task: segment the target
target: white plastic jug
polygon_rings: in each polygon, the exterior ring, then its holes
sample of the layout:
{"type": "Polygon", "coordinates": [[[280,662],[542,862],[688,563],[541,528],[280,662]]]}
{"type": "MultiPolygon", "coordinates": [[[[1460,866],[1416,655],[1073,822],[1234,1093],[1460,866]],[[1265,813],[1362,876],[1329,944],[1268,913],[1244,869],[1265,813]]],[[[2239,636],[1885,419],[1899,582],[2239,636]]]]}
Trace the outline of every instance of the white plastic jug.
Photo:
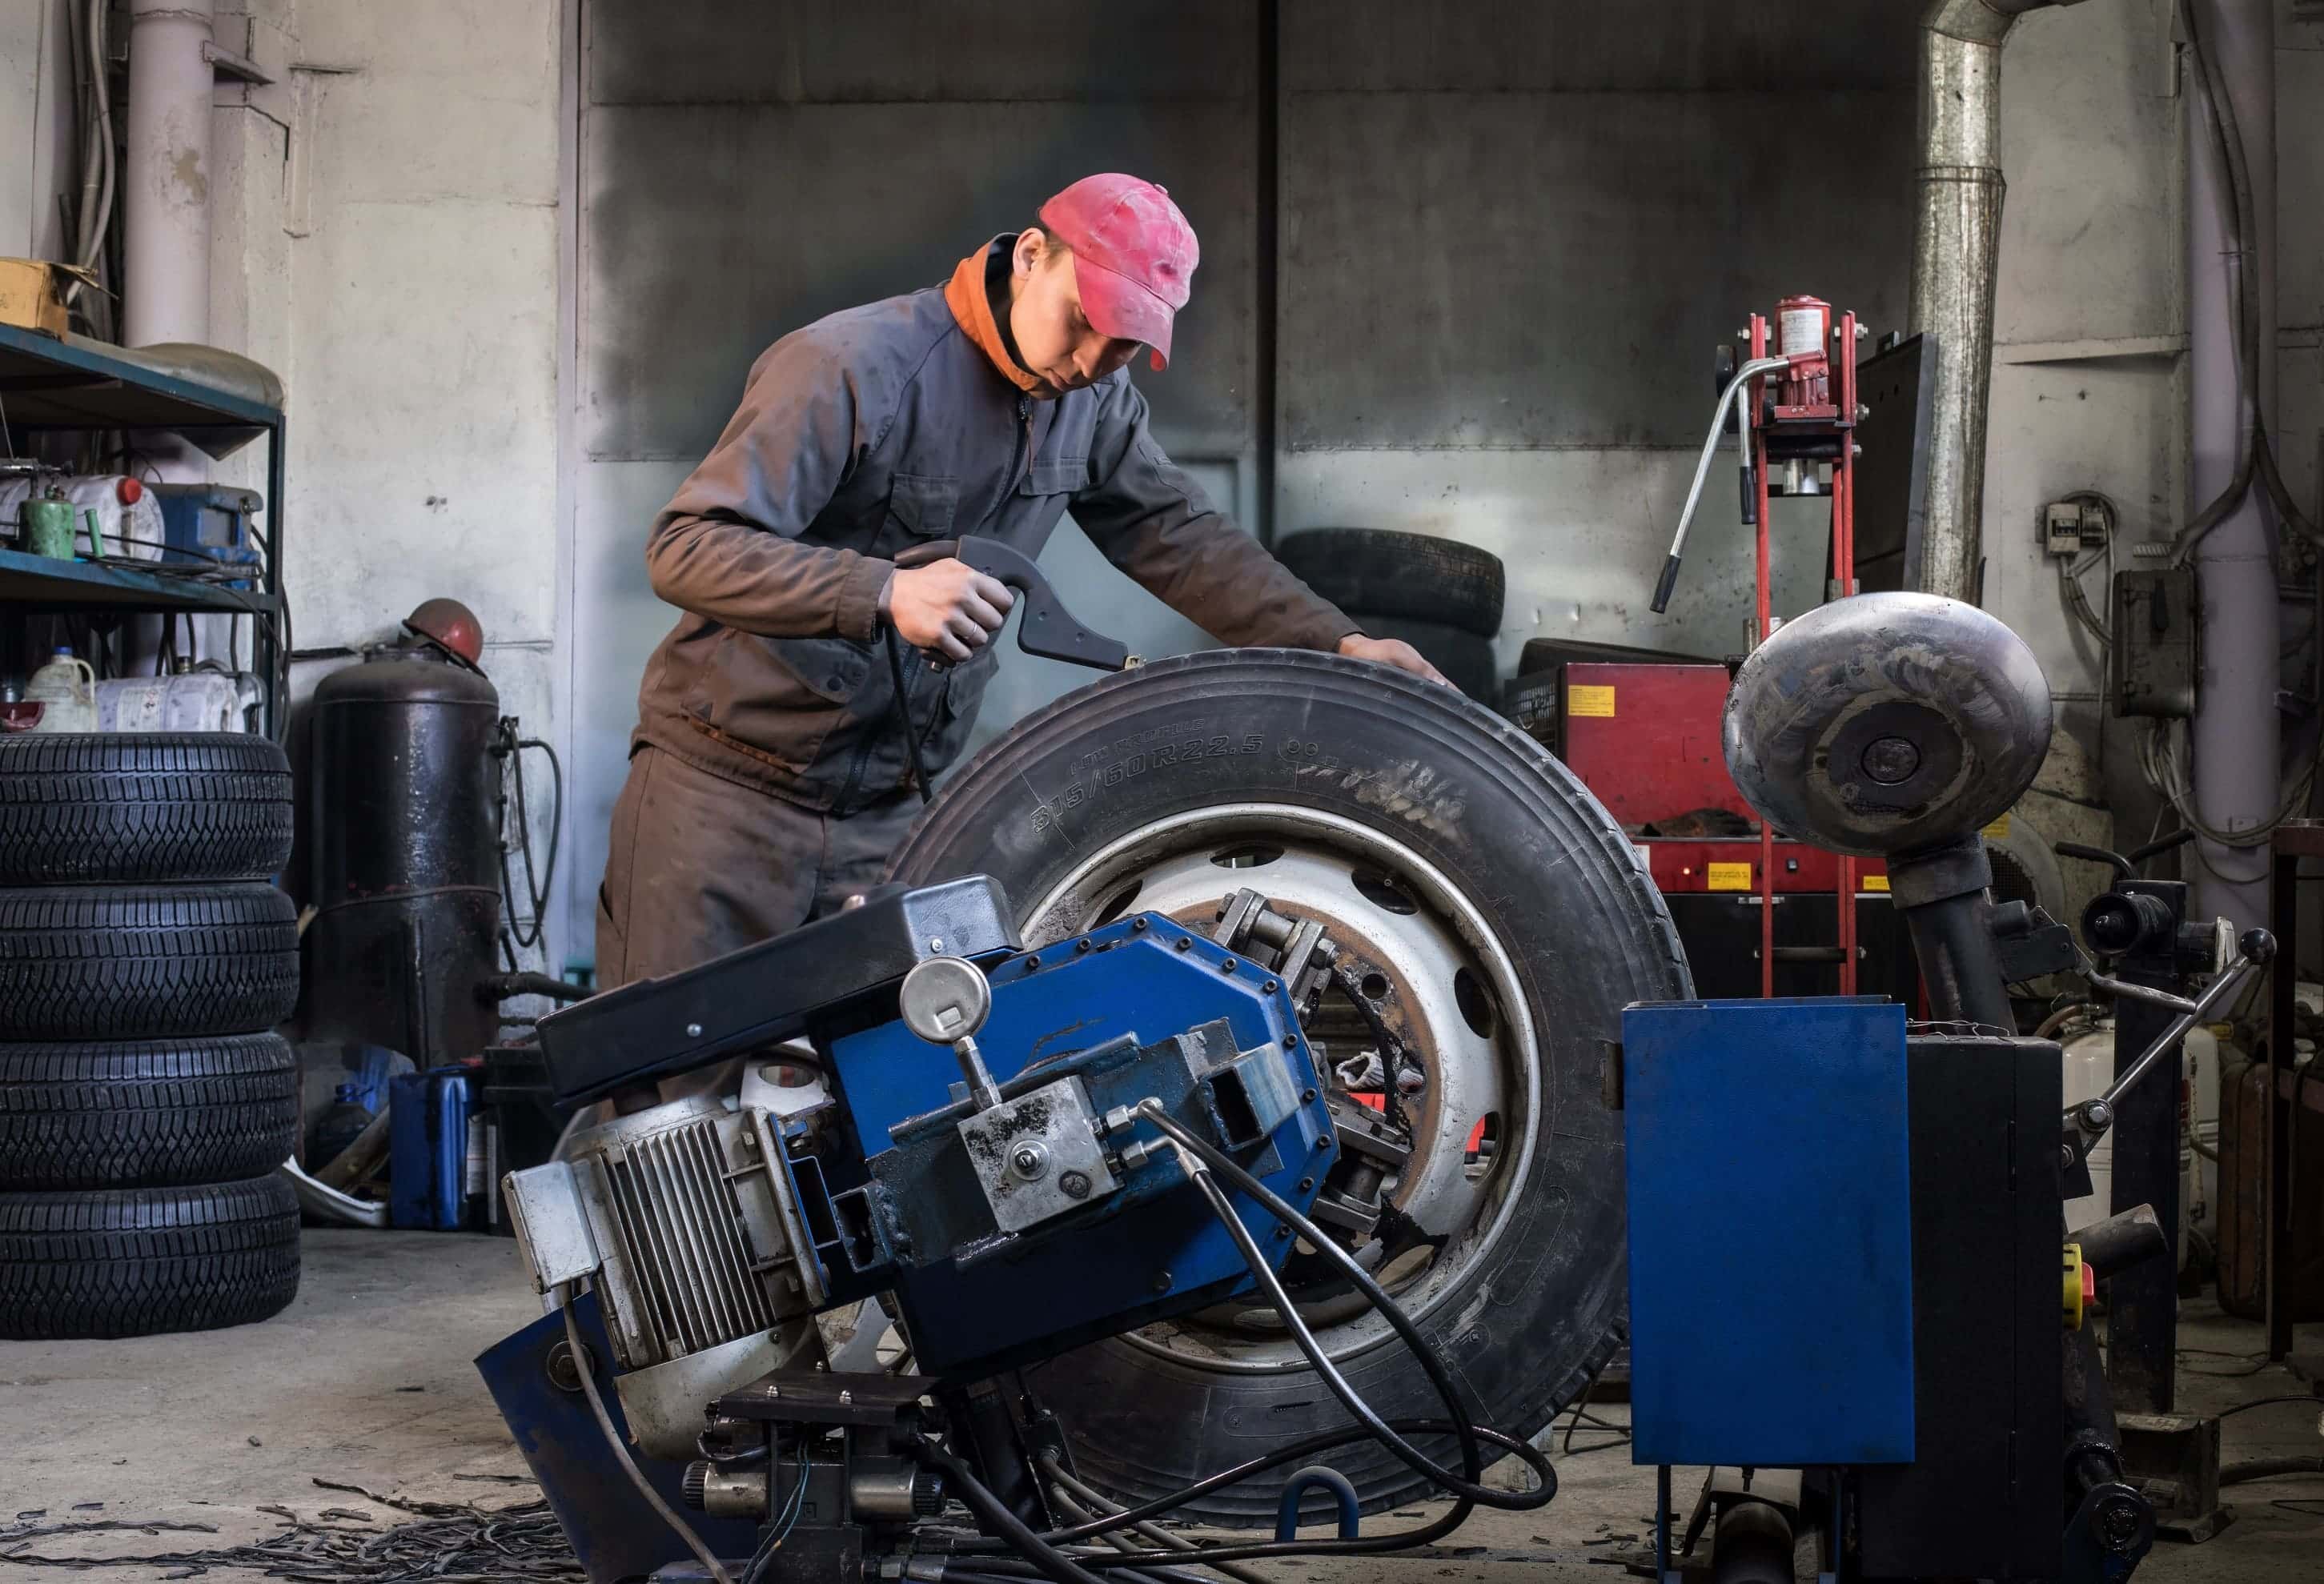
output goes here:
{"type": "Polygon", "coordinates": [[[24,692],[24,702],[42,705],[40,719],[28,730],[42,733],[93,732],[98,730],[95,675],[88,663],[74,656],[69,648],[59,647],[52,660],[34,673],[24,692]]]}

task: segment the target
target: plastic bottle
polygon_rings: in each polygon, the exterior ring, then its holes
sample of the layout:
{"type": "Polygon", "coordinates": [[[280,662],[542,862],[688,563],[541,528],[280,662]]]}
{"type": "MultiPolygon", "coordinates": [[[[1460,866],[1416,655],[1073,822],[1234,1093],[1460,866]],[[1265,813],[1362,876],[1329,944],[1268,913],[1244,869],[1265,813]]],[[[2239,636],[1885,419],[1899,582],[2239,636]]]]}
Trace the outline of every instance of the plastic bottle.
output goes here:
{"type": "Polygon", "coordinates": [[[343,1153],[374,1119],[374,1112],[361,1102],[361,1086],[354,1082],[343,1082],[337,1087],[335,1101],[316,1123],[309,1170],[318,1170],[343,1153]]]}
{"type": "Polygon", "coordinates": [[[68,647],[59,646],[52,660],[34,673],[24,691],[24,702],[42,705],[40,719],[28,729],[37,733],[92,732],[98,731],[95,671],[68,647]]]}

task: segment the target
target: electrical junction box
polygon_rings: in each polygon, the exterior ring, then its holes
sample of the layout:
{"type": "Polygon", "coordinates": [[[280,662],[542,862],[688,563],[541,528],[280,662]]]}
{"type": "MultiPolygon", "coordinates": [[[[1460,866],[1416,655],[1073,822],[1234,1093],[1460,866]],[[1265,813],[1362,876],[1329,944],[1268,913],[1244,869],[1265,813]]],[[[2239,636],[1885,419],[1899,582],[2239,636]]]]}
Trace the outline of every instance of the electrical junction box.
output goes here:
{"type": "Polygon", "coordinates": [[[2109,682],[2118,716],[2186,718],[2194,713],[2200,661],[2200,604],[2195,574],[2190,567],[2156,570],[2129,569],[2116,574],[2111,604],[2109,682]]]}
{"type": "Polygon", "coordinates": [[[1634,1464],[1780,1467],[1910,1463],[1915,1456],[1914,1233],[1905,1013],[1902,1004],[1868,998],[1655,1003],[1625,1009],[1620,1058],[1628,1202],[1634,1464]]]}
{"type": "Polygon", "coordinates": [[[2086,537],[2097,538],[2103,535],[2103,521],[2089,521],[2089,527],[2098,531],[2090,535],[2086,530],[2086,521],[2099,515],[2086,505],[2070,502],[2054,502],[2044,506],[2043,526],[2045,548],[2048,555],[2070,557],[2078,555],[2084,547],[2086,537]]]}

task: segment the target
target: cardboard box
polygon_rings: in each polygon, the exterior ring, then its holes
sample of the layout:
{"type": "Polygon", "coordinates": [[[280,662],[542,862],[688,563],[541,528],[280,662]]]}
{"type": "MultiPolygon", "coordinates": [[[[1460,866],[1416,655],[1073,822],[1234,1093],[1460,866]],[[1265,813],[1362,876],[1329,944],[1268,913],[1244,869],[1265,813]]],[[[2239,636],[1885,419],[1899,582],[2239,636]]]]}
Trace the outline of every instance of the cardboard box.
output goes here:
{"type": "Polygon", "coordinates": [[[64,295],[73,281],[78,279],[94,290],[97,284],[94,276],[71,265],[28,259],[0,258],[0,323],[20,326],[60,337],[69,330],[69,314],[64,295]]]}

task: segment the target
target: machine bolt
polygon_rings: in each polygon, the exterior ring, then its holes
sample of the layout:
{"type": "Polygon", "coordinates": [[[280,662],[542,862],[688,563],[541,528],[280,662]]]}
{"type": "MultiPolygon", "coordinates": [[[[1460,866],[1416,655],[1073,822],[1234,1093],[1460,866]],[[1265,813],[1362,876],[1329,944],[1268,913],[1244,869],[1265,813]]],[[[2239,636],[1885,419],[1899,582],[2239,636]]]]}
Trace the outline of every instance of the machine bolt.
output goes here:
{"type": "Polygon", "coordinates": [[[1312,1103],[1316,1098],[1316,1091],[1311,1088],[1303,1091],[1301,1097],[1302,1103],[1312,1103]]]}
{"type": "Polygon", "coordinates": [[[1277,981],[1269,980],[1262,984],[1262,993],[1273,994],[1278,988],[1277,981]]]}
{"type": "Polygon", "coordinates": [[[2111,1551],[2118,1552],[2126,1549],[2135,1541],[2139,1526],[2139,1515],[2136,1504],[2127,1499],[2117,1499],[2103,1505],[2094,1515],[2102,1543],[2111,1551]]]}
{"type": "Polygon", "coordinates": [[[1856,327],[1856,338],[1860,341],[1868,336],[1868,327],[1859,321],[1856,327]]]}
{"type": "Polygon", "coordinates": [[[1148,926],[1148,920],[1142,916],[1133,919],[1131,926],[1133,933],[1143,933],[1148,926]]]}
{"type": "MultiPolygon", "coordinates": [[[[581,1377],[576,1367],[573,1352],[567,1341],[559,1340],[552,1348],[545,1361],[546,1373],[554,1386],[567,1393],[578,1393],[581,1389],[581,1377]]],[[[584,1360],[594,1374],[595,1368],[595,1358],[585,1350],[584,1360]]]]}
{"type": "Polygon", "coordinates": [[[1223,961],[1221,965],[1222,972],[1231,974],[1237,971],[1238,964],[1235,959],[1230,958],[1223,961]]]}
{"type": "Polygon", "coordinates": [[[1039,969],[1041,964],[1039,955],[1038,953],[1029,955],[1025,959],[1024,967],[1027,972],[1036,972],[1039,969]]]}
{"type": "Polygon", "coordinates": [[[703,1027],[699,1022],[687,1024],[686,1030],[688,1038],[700,1038],[704,1033],[703,1027]]]}
{"type": "Polygon", "coordinates": [[[940,937],[931,938],[929,944],[932,951],[942,953],[945,949],[945,943],[940,937]]]}
{"type": "Polygon", "coordinates": [[[1314,1185],[1314,1180],[1311,1176],[1301,1180],[1298,1185],[1298,1191],[1304,1193],[1312,1189],[1314,1185]]]}
{"type": "Polygon", "coordinates": [[[1176,949],[1183,953],[1188,951],[1192,945],[1190,937],[1181,936],[1174,943],[1176,949]]]}
{"type": "Polygon", "coordinates": [[[1078,940],[1075,944],[1075,950],[1077,953],[1085,953],[1093,949],[1091,941],[1084,937],[1078,940]]]}
{"type": "Polygon", "coordinates": [[[1012,1151],[1010,1161],[1010,1169],[1016,1175],[1028,1182],[1038,1179],[1045,1174],[1048,1160],[1048,1152],[1039,1142],[1028,1140],[1019,1144],[1012,1151]]]}
{"type": "Polygon", "coordinates": [[[759,1140],[755,1134],[746,1132],[742,1137],[741,1147],[747,1153],[757,1154],[761,1147],[759,1140]]]}
{"type": "Polygon", "coordinates": [[[1057,1185],[1060,1191],[1068,1197],[1078,1201],[1087,1197],[1092,1188],[1092,1183],[1087,1174],[1077,1170],[1069,1170],[1060,1174],[1057,1185]]]}
{"type": "Polygon", "coordinates": [[[1884,736],[1877,739],[1866,747],[1860,758],[1861,768],[1872,779],[1885,786],[1894,786],[1907,780],[1921,766],[1921,755],[1917,747],[1908,740],[1895,736],[1884,736]]]}
{"type": "Polygon", "coordinates": [[[1277,1223],[1273,1235],[1277,1239],[1288,1238],[1290,1229],[1287,1225],[1277,1223]]]}
{"type": "Polygon", "coordinates": [[[1157,1273],[1151,1285],[1153,1291],[1157,1294],[1167,1293],[1173,1285],[1172,1274],[1167,1269],[1157,1273]]]}
{"type": "Polygon", "coordinates": [[[1867,405],[1859,404],[1856,410],[1856,419],[1859,423],[1868,419],[1871,414],[1871,409],[1867,405]]]}
{"type": "Polygon", "coordinates": [[[852,1405],[852,1390],[843,1388],[838,1395],[838,1403],[843,1405],[852,1405]]]}
{"type": "Polygon", "coordinates": [[[2075,1153],[2073,1147],[2070,1145],[2061,1147],[2061,1167],[2070,1169],[2075,1163],[2075,1153]]]}

